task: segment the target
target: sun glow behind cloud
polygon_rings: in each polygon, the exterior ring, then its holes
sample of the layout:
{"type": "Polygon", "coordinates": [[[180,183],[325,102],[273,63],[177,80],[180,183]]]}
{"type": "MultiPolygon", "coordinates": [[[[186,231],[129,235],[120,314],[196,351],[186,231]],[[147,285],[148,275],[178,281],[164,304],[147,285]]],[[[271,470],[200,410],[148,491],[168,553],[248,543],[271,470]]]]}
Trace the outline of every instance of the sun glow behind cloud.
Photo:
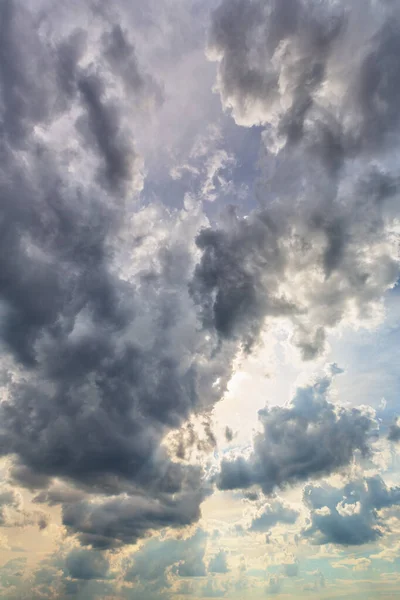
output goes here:
{"type": "Polygon", "coordinates": [[[392,598],[399,595],[400,496],[398,370],[399,190],[400,12],[396,2],[327,0],[209,0],[92,1],[76,2],[3,0],[0,4],[0,367],[1,379],[0,428],[0,596],[9,599],[124,599],[159,600],[213,598],[392,598]]]}

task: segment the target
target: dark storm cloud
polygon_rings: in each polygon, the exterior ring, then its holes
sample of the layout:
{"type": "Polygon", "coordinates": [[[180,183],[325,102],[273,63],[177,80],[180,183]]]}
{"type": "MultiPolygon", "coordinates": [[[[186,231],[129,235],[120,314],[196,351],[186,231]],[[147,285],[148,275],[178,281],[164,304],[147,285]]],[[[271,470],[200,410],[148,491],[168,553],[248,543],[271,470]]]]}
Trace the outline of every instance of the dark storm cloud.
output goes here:
{"type": "Polygon", "coordinates": [[[286,506],[279,501],[275,501],[270,504],[265,505],[259,512],[259,513],[252,521],[250,528],[251,531],[262,532],[267,531],[279,523],[288,524],[294,524],[299,516],[298,512],[286,506]]]}
{"type": "MultiPolygon", "coordinates": [[[[382,145],[390,129],[397,124],[395,79],[398,68],[393,60],[398,44],[387,22],[374,26],[373,52],[383,71],[375,69],[370,47],[352,83],[342,111],[352,117],[357,104],[361,104],[360,118],[345,131],[346,122],[317,106],[315,98],[332,66],[332,49],[349,26],[349,17],[340,10],[329,19],[321,6],[293,1],[273,4],[271,9],[256,2],[224,3],[216,14],[211,43],[224,55],[219,77],[224,99],[244,121],[268,123],[270,107],[281,105],[277,81],[286,74],[293,83],[287,115],[278,115],[276,137],[284,137],[284,170],[270,187],[286,181],[290,192],[292,170],[305,203],[278,196],[275,209],[261,208],[241,220],[232,213],[218,227],[201,229],[194,248],[191,239],[205,221],[194,209],[177,215],[157,207],[135,220],[135,193],[141,186],[141,166],[134,142],[134,112],[161,104],[160,86],[143,70],[127,31],[96,13],[96,26],[83,33],[74,11],[67,7],[61,24],[44,12],[39,20],[18,0],[6,0],[0,7],[0,200],[0,338],[3,352],[14,361],[0,409],[0,454],[13,456],[12,477],[31,489],[39,489],[36,502],[62,505],[63,525],[83,543],[99,549],[118,547],[166,527],[185,527],[200,518],[200,505],[209,492],[199,468],[173,461],[163,444],[164,437],[194,413],[211,408],[225,388],[239,343],[250,349],[267,317],[290,317],[295,329],[294,341],[308,360],[321,352],[327,331],[353,311],[357,317],[368,316],[397,273],[397,263],[390,251],[388,232],[398,185],[393,169],[380,164],[357,171],[348,207],[333,180],[346,165],[346,156],[382,145]],[[297,39],[301,61],[285,57],[282,39],[297,39]],[[279,48],[283,53],[276,71],[261,73],[258,62],[269,69],[271,51],[279,48]],[[148,245],[145,219],[164,231],[148,245]],[[303,172],[304,156],[320,156],[303,172]],[[332,184],[319,202],[319,194],[328,179],[332,184]],[[265,38],[264,29],[271,16],[272,29],[265,38]],[[249,65],[250,54],[258,64],[249,65]]],[[[264,433],[257,437],[251,459],[223,463],[218,485],[224,489],[258,484],[269,494],[274,487],[328,473],[347,465],[357,450],[366,453],[370,420],[359,411],[337,411],[325,400],[321,383],[287,408],[261,411],[264,433]]],[[[206,419],[206,450],[215,445],[215,437],[206,419]]],[[[176,568],[183,573],[196,573],[192,563],[184,561],[176,568]]],[[[94,15],[82,2],[88,21],[94,15]]]]}
{"type": "Polygon", "coordinates": [[[114,25],[109,33],[104,34],[103,39],[105,50],[105,55],[112,69],[117,71],[121,76],[123,84],[131,91],[135,92],[135,97],[146,102],[153,101],[156,105],[162,103],[163,99],[163,93],[159,84],[148,74],[143,72],[139,64],[137,59],[134,45],[130,41],[127,32],[119,25],[114,25]]]}
{"type": "Polygon", "coordinates": [[[395,204],[399,189],[396,168],[388,157],[398,142],[398,101],[399,95],[397,50],[400,12],[395,3],[323,3],[312,0],[293,0],[260,2],[256,0],[223,1],[213,14],[209,43],[210,56],[218,61],[218,85],[224,106],[231,109],[236,122],[243,125],[264,125],[263,139],[265,146],[260,163],[264,173],[256,190],[262,207],[241,220],[232,213],[215,228],[202,231],[196,239],[202,254],[191,288],[204,326],[217,331],[221,339],[239,339],[250,348],[266,318],[289,315],[295,329],[293,339],[305,360],[314,359],[324,348],[327,331],[338,324],[356,309],[357,319],[371,318],[383,293],[395,282],[398,275],[398,254],[390,234],[397,212],[395,204]],[[378,261],[371,247],[380,248],[378,261]]]}
{"type": "MultiPolygon", "coordinates": [[[[323,350],[327,331],[355,312],[358,319],[371,318],[384,291],[396,281],[398,272],[398,256],[391,230],[395,218],[398,193],[398,179],[392,170],[370,166],[354,182],[354,175],[349,174],[350,198],[345,186],[339,196],[328,201],[323,197],[310,195],[307,203],[276,202],[265,208],[253,211],[247,218],[239,218],[233,213],[224,216],[217,229],[204,229],[197,237],[196,242],[202,254],[191,284],[191,293],[198,306],[204,329],[217,332],[221,340],[239,340],[250,348],[267,318],[288,317],[294,325],[293,343],[298,346],[305,360],[313,359],[323,350]]],[[[311,176],[310,187],[314,185],[311,176]]]]}
{"type": "Polygon", "coordinates": [[[122,182],[130,181],[135,161],[135,154],[131,146],[130,140],[125,137],[120,121],[118,107],[107,104],[104,99],[105,91],[102,81],[93,73],[79,79],[78,87],[87,111],[84,122],[82,118],[79,123],[79,129],[88,129],[84,132],[86,138],[92,136],[88,146],[97,148],[104,164],[102,169],[107,183],[113,191],[117,191],[122,182]]]}
{"type": "Polygon", "coordinates": [[[342,488],[336,488],[329,486],[306,486],[304,493],[304,499],[306,506],[310,509],[311,525],[303,531],[303,535],[314,543],[319,544],[359,545],[375,541],[383,535],[386,529],[380,511],[400,503],[400,487],[388,488],[384,482],[379,476],[349,483],[342,488]]]}
{"type": "Polygon", "coordinates": [[[38,39],[33,33],[36,26],[35,19],[21,4],[17,4],[12,0],[5,0],[1,3],[0,10],[0,120],[3,140],[2,146],[7,143],[17,147],[21,145],[34,124],[41,123],[47,118],[53,99],[51,95],[52,90],[47,78],[42,76],[41,63],[46,67],[49,63],[49,59],[38,39]]]}
{"type": "Polygon", "coordinates": [[[306,388],[299,388],[289,408],[262,409],[258,414],[264,431],[255,436],[253,450],[249,458],[239,457],[234,460],[223,459],[217,482],[219,489],[225,490],[230,489],[247,488],[255,484],[259,485],[265,494],[271,494],[276,488],[329,474],[349,465],[357,451],[366,456],[369,452],[369,434],[373,426],[371,418],[358,409],[337,409],[326,398],[331,379],[327,377],[306,388]]]}
{"type": "Polygon", "coordinates": [[[179,490],[180,493],[161,493],[158,488],[158,483],[156,479],[146,489],[146,495],[138,496],[125,496],[98,501],[84,500],[80,502],[71,504],[64,504],[62,516],[63,523],[69,532],[77,534],[82,544],[89,545],[100,549],[136,543],[138,539],[147,535],[153,531],[168,527],[184,527],[198,520],[200,516],[199,506],[204,498],[204,492],[199,480],[195,490],[179,490]]]}
{"type": "Polygon", "coordinates": [[[219,86],[223,104],[232,108],[235,119],[242,124],[267,124],[272,128],[271,137],[282,143],[297,143],[306,138],[315,158],[319,159],[334,173],[342,164],[345,154],[377,147],[398,122],[399,83],[398,36],[400,12],[396,3],[378,2],[354,2],[350,7],[347,2],[323,3],[312,0],[291,0],[260,2],[256,0],[225,0],[214,13],[209,42],[210,50],[219,64],[219,86]],[[347,55],[346,69],[339,63],[347,55]]]}
{"type": "Polygon", "coordinates": [[[233,213],[226,223],[226,228],[217,230],[205,229],[198,236],[196,242],[202,253],[201,261],[196,267],[191,289],[194,298],[200,307],[202,320],[206,328],[215,328],[222,338],[229,338],[240,335],[250,344],[258,332],[263,319],[267,314],[272,315],[290,314],[294,309],[285,299],[277,297],[276,291],[284,268],[284,258],[279,248],[275,224],[265,215],[253,214],[250,220],[240,219],[233,213]],[[270,290],[269,294],[264,293],[267,286],[270,290]]]}
{"type": "MultiPolygon", "coordinates": [[[[106,547],[132,542],[149,531],[170,525],[180,528],[199,518],[199,505],[206,494],[198,469],[173,462],[161,444],[166,433],[182,424],[193,411],[212,405],[221,393],[211,387],[218,376],[223,384],[229,373],[230,358],[223,353],[213,358],[202,334],[196,332],[196,317],[187,289],[193,262],[189,241],[170,241],[146,254],[142,264],[136,254],[147,237],[140,232],[139,241],[129,246],[129,258],[119,256],[119,243],[123,244],[139,166],[125,112],[138,94],[142,103],[154,93],[149,76],[142,74],[133,50],[119,27],[100,21],[105,33],[95,42],[75,28],[73,12],[68,13],[72,24],[54,30],[45,15],[39,29],[34,19],[18,0],[1,4],[3,59],[0,71],[1,100],[0,119],[8,134],[0,140],[2,218],[0,224],[0,333],[2,348],[14,361],[15,370],[6,381],[8,400],[1,405],[0,453],[14,455],[15,463],[10,474],[30,489],[43,489],[35,501],[63,505],[63,522],[71,533],[79,534],[83,543],[106,547]],[[53,476],[71,483],[70,491],[49,484],[53,476]],[[139,264],[137,277],[120,274],[133,263],[139,264]],[[130,91],[115,96],[116,87],[130,91]],[[90,494],[102,496],[92,503],[90,494]]],[[[208,443],[214,443],[212,430],[206,427],[208,443]]]]}

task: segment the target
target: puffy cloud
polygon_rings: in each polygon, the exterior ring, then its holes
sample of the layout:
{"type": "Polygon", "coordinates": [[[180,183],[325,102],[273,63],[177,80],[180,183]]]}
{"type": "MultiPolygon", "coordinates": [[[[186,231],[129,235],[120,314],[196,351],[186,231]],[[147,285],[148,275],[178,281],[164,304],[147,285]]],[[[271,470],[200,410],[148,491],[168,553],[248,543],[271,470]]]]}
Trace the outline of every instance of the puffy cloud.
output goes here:
{"type": "Polygon", "coordinates": [[[312,0],[294,0],[259,2],[255,0],[223,1],[213,14],[209,45],[211,56],[218,60],[218,84],[223,104],[231,109],[237,123],[248,126],[259,124],[264,126],[263,138],[268,152],[261,156],[263,174],[257,188],[257,196],[262,206],[241,219],[232,214],[216,228],[203,230],[196,240],[203,255],[195,273],[192,289],[204,326],[217,331],[222,340],[234,337],[250,347],[268,317],[289,316],[295,327],[293,341],[300,349],[304,359],[313,359],[323,350],[327,331],[345,321],[372,320],[376,315],[383,294],[398,278],[398,177],[393,151],[398,142],[398,87],[396,81],[397,32],[400,15],[397,4],[384,2],[356,3],[350,7],[344,2],[322,3],[312,0]]]}
{"type": "MultiPolygon", "coordinates": [[[[68,8],[62,24],[53,11],[43,13],[40,29],[36,25],[36,16],[18,0],[9,0],[0,7],[3,30],[0,115],[5,128],[0,150],[2,154],[0,184],[2,201],[0,278],[1,348],[14,364],[4,386],[6,401],[1,404],[0,453],[14,456],[13,478],[31,489],[43,488],[36,501],[63,504],[63,521],[70,532],[79,534],[82,542],[102,547],[133,541],[157,527],[188,525],[200,515],[199,506],[206,494],[198,467],[175,463],[162,443],[167,433],[183,424],[192,413],[209,408],[219,397],[229,375],[234,348],[215,355],[214,341],[198,330],[195,311],[187,289],[196,257],[193,232],[206,220],[194,206],[173,214],[156,205],[139,210],[137,193],[142,187],[141,162],[134,145],[133,113],[161,103],[159,86],[143,69],[127,32],[111,17],[84,3],[76,13],[68,8]],[[54,477],[71,483],[70,492],[61,491],[50,482],[54,477]],[[97,26],[84,31],[78,27],[82,17],[96,19],[97,26]],[[212,387],[219,376],[221,388],[212,387]]],[[[207,427],[208,442],[213,443],[213,432],[207,427]]]]}
{"type": "Polygon", "coordinates": [[[344,154],[378,146],[398,121],[397,105],[399,97],[397,53],[399,13],[398,6],[390,2],[355,2],[350,6],[342,0],[322,4],[316,0],[270,0],[263,2],[256,0],[224,0],[214,13],[209,42],[210,56],[218,61],[218,84],[223,104],[232,109],[235,120],[242,125],[262,124],[268,126],[268,133],[275,145],[294,144],[306,137],[312,145],[323,153],[322,159],[333,169],[340,167],[344,154]]]}
{"type": "Polygon", "coordinates": [[[66,565],[69,575],[74,579],[85,580],[100,579],[104,579],[107,577],[109,569],[109,562],[100,552],[88,550],[72,550],[66,558],[66,565]]]}
{"type": "Polygon", "coordinates": [[[203,530],[197,530],[191,537],[178,539],[169,538],[164,540],[155,538],[149,541],[126,561],[125,579],[145,588],[162,590],[172,588],[172,576],[189,578],[206,576],[206,570],[204,559],[207,536],[203,530]]]}
{"type": "Polygon", "coordinates": [[[304,492],[304,501],[310,512],[311,524],[303,532],[304,536],[316,544],[360,545],[375,541],[384,534],[385,526],[380,510],[400,504],[400,488],[396,487],[389,488],[379,476],[377,476],[348,483],[342,489],[327,485],[319,486],[307,485],[304,492]]]}
{"type": "Polygon", "coordinates": [[[327,395],[332,379],[327,376],[318,380],[313,384],[297,390],[296,394],[288,408],[277,407],[260,411],[259,416],[263,431],[255,435],[252,452],[248,458],[241,456],[233,460],[223,459],[217,480],[217,484],[220,489],[248,488],[255,484],[259,485],[265,494],[271,494],[275,488],[322,476],[336,471],[350,464],[357,452],[363,455],[369,454],[369,435],[374,423],[370,416],[359,409],[351,409],[337,408],[327,400],[327,395]]]}
{"type": "Polygon", "coordinates": [[[63,523],[69,532],[78,534],[81,543],[100,548],[116,547],[122,544],[132,544],[152,531],[168,527],[184,527],[198,520],[200,516],[199,506],[204,497],[204,491],[199,480],[188,485],[188,489],[183,488],[180,493],[152,491],[150,487],[146,494],[138,496],[124,494],[120,496],[96,500],[86,499],[77,503],[63,504],[63,523]]]}
{"type": "MultiPolygon", "coordinates": [[[[82,573],[96,572],[98,550],[132,543],[162,528],[184,528],[200,518],[200,505],[210,491],[199,468],[185,462],[185,438],[172,458],[165,438],[195,414],[209,411],[224,392],[238,348],[251,349],[267,318],[288,317],[294,326],[293,340],[307,360],[323,351],[327,331],[345,322],[374,319],[383,293],[398,277],[398,169],[390,151],[397,142],[398,111],[397,8],[394,2],[366,2],[362,28],[353,11],[340,1],[323,4],[312,0],[223,2],[214,14],[209,46],[218,61],[218,84],[224,106],[231,106],[234,118],[242,125],[262,124],[263,146],[278,156],[262,156],[263,176],[255,192],[262,206],[240,218],[231,210],[212,227],[188,193],[182,210],[169,210],[149,200],[158,183],[150,180],[140,200],[145,170],[139,150],[158,143],[170,149],[169,140],[206,123],[208,109],[194,114],[211,87],[212,68],[196,84],[205,94],[190,103],[184,89],[173,112],[168,94],[175,82],[158,83],[158,74],[169,76],[164,42],[158,38],[143,52],[143,34],[131,30],[129,18],[150,22],[155,33],[158,2],[144,9],[135,3],[118,2],[111,9],[101,2],[54,7],[43,0],[37,14],[20,0],[6,0],[0,7],[0,120],[2,124],[0,183],[2,214],[0,229],[0,340],[2,353],[13,366],[4,381],[0,411],[0,454],[13,456],[12,479],[36,492],[35,503],[60,505],[65,530],[96,550],[82,561],[82,573]],[[164,110],[153,129],[136,125],[153,119],[153,110],[164,110]],[[159,65],[156,76],[146,68],[149,53],[159,65]]],[[[366,453],[372,420],[360,410],[337,409],[325,399],[327,384],[322,382],[299,392],[290,407],[260,412],[262,428],[249,459],[223,460],[218,483],[223,490],[258,485],[268,494],[278,487],[330,473],[348,465],[357,452],[366,453]]],[[[234,178],[243,175],[239,162],[217,135],[194,144],[187,163],[175,172],[197,173],[196,194],[203,199],[241,197],[234,178]]],[[[186,578],[204,574],[203,549],[193,552],[187,544],[184,557],[160,569],[186,578]]],[[[158,29],[172,41],[169,61],[185,55],[191,29],[179,25],[182,37],[168,23],[158,29]]],[[[196,21],[192,55],[179,72],[197,78],[203,21],[196,21]]],[[[207,415],[203,417],[206,440],[193,442],[208,452],[216,443],[207,415]]],[[[86,594],[97,582],[69,581],[71,595],[86,594]]],[[[272,526],[277,506],[254,519],[254,527],[272,526]]],[[[184,10],[175,3],[171,15],[193,19],[199,5],[184,10]]],[[[203,591],[212,596],[227,592],[209,581],[203,591]]],[[[337,502],[339,518],[356,517],[337,502]]],[[[296,517],[283,508],[278,523],[296,517]]],[[[259,128],[247,138],[259,142],[259,128]]],[[[6,492],[4,506],[15,500],[6,492]]]]}
{"type": "Polygon", "coordinates": [[[227,562],[227,555],[224,550],[220,550],[210,561],[208,567],[208,571],[211,573],[227,573],[229,570],[227,562]]]}
{"type": "Polygon", "coordinates": [[[262,507],[256,517],[253,518],[250,528],[251,531],[262,532],[267,531],[279,523],[288,524],[294,524],[299,516],[299,513],[293,509],[285,505],[278,500],[273,502],[262,507]]]}
{"type": "MultiPolygon", "coordinates": [[[[377,317],[383,292],[395,283],[398,275],[398,236],[396,229],[397,176],[389,169],[370,165],[356,175],[349,172],[338,190],[331,198],[312,190],[304,190],[310,196],[306,201],[300,198],[294,202],[293,196],[252,212],[244,219],[232,213],[219,223],[219,227],[205,229],[197,236],[197,244],[203,255],[196,268],[191,288],[204,328],[217,333],[222,341],[236,339],[251,349],[267,319],[279,317],[289,318],[294,327],[293,343],[300,348],[304,360],[315,358],[323,350],[327,331],[345,322],[373,321],[377,317]]],[[[292,165],[283,158],[281,162],[286,163],[280,176],[290,179],[292,165]]],[[[314,177],[305,178],[313,188],[314,177]]]]}

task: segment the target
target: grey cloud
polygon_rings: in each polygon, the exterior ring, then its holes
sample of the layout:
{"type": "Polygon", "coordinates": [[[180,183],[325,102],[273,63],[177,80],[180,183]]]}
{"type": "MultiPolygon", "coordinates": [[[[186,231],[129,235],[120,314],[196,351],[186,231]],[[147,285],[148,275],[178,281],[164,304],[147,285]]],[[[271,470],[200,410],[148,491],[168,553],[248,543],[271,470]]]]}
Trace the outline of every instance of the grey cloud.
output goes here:
{"type": "Polygon", "coordinates": [[[224,490],[230,489],[247,488],[255,484],[259,485],[265,494],[271,494],[275,488],[322,476],[336,471],[348,466],[357,452],[363,455],[369,454],[369,434],[373,426],[373,420],[359,409],[338,409],[326,399],[331,380],[328,376],[307,387],[298,389],[290,407],[282,408],[263,409],[258,413],[264,431],[255,436],[251,455],[247,459],[240,457],[230,461],[226,459],[222,461],[217,481],[218,488],[224,490]]]}
{"type": "MultiPolygon", "coordinates": [[[[397,213],[398,179],[392,168],[369,166],[359,172],[348,172],[339,193],[319,195],[314,175],[305,178],[310,188],[307,202],[294,202],[288,197],[252,212],[245,218],[239,218],[233,213],[224,216],[217,229],[204,229],[195,240],[202,254],[191,284],[191,292],[196,303],[204,328],[219,335],[221,342],[234,339],[251,348],[265,322],[278,317],[288,318],[294,326],[293,343],[298,346],[305,360],[313,359],[323,350],[327,332],[352,314],[361,320],[371,318],[383,294],[397,279],[399,265],[392,231],[397,213]]],[[[275,178],[291,180],[291,165],[283,156],[275,178]]]]}
{"type": "Polygon", "coordinates": [[[105,103],[104,99],[105,91],[101,81],[95,74],[89,74],[80,78],[78,85],[85,106],[87,110],[87,120],[80,119],[79,130],[83,130],[86,140],[91,134],[92,138],[89,142],[89,148],[96,147],[104,164],[102,171],[108,184],[112,191],[117,191],[121,183],[131,180],[135,159],[135,155],[129,140],[125,136],[120,123],[118,107],[105,103]]]}
{"type": "Polygon", "coordinates": [[[82,544],[101,549],[116,547],[126,544],[134,544],[139,538],[144,537],[153,531],[168,527],[182,528],[198,520],[200,516],[199,506],[204,498],[204,491],[198,480],[196,489],[182,489],[180,493],[171,495],[154,490],[149,486],[146,495],[136,497],[132,495],[94,501],[85,500],[71,504],[64,504],[62,518],[64,524],[69,532],[77,535],[82,544]]]}
{"type": "Polygon", "coordinates": [[[227,442],[231,442],[233,439],[234,435],[233,430],[229,427],[227,426],[225,429],[225,438],[227,442]]]}
{"type": "Polygon", "coordinates": [[[271,594],[274,595],[280,593],[282,588],[282,583],[281,579],[277,576],[271,576],[269,580],[268,585],[266,589],[267,594],[271,594]]]}
{"type": "Polygon", "coordinates": [[[397,108],[400,88],[397,84],[399,69],[397,60],[399,13],[396,3],[378,2],[356,2],[349,6],[346,2],[322,3],[312,0],[292,0],[260,2],[256,0],[223,1],[213,15],[209,42],[210,50],[219,64],[219,86],[223,105],[232,108],[237,123],[249,125],[261,124],[268,125],[270,137],[279,143],[296,143],[307,138],[315,159],[321,158],[327,167],[336,171],[341,165],[346,154],[378,146],[398,122],[397,108]],[[340,61],[347,55],[346,70],[340,69],[340,61]],[[335,96],[330,91],[330,85],[337,85],[335,96]],[[355,48],[363,50],[355,53],[355,48]]]}
{"type": "Polygon", "coordinates": [[[283,566],[283,570],[284,574],[288,577],[297,577],[298,575],[299,570],[298,563],[289,563],[284,565],[283,566]]]}
{"type": "Polygon", "coordinates": [[[396,442],[400,441],[400,427],[397,423],[397,420],[396,423],[392,424],[389,429],[388,438],[391,442],[396,442]]]}
{"type": "Polygon", "coordinates": [[[137,58],[134,45],[130,41],[127,32],[118,24],[112,27],[111,31],[104,34],[103,39],[105,50],[105,57],[109,61],[111,68],[119,73],[125,86],[143,101],[147,102],[152,101],[155,105],[160,105],[163,100],[163,92],[161,87],[149,74],[142,71],[137,58]]]}
{"type": "Polygon", "coordinates": [[[277,500],[269,504],[265,505],[259,512],[258,516],[253,519],[250,528],[251,531],[262,532],[267,531],[279,523],[290,524],[294,524],[299,516],[299,513],[277,500]]]}
{"type": "Polygon", "coordinates": [[[26,569],[27,558],[21,558],[23,557],[9,560],[0,568],[0,585],[8,590],[19,583],[21,576],[22,572],[26,569]]]}
{"type": "Polygon", "coordinates": [[[370,318],[384,293],[398,278],[398,256],[391,232],[397,213],[398,177],[389,155],[398,142],[398,66],[395,33],[399,27],[399,11],[395,3],[369,2],[350,6],[343,2],[321,4],[313,0],[267,1],[237,0],[222,2],[213,14],[209,44],[211,56],[218,60],[218,83],[223,105],[231,109],[238,124],[249,126],[264,124],[263,139],[265,146],[260,159],[262,175],[257,186],[257,195],[262,207],[241,219],[232,214],[222,219],[216,228],[203,230],[196,240],[202,254],[191,288],[204,327],[216,331],[222,340],[238,339],[250,349],[266,319],[276,317],[289,317],[294,326],[293,343],[298,346],[304,360],[313,359],[323,351],[327,332],[356,310],[358,319],[370,318]],[[372,247],[381,248],[379,261],[373,257],[372,247]]]}
{"type": "Polygon", "coordinates": [[[100,552],[91,550],[72,550],[66,558],[66,567],[70,576],[74,579],[82,580],[103,579],[107,577],[110,568],[109,561],[100,552]]]}
{"type": "MultiPolygon", "coordinates": [[[[148,250],[148,238],[155,212],[143,210],[134,224],[132,189],[138,169],[131,129],[125,119],[134,85],[125,81],[135,62],[141,101],[145,101],[149,79],[135,59],[134,50],[108,22],[97,21],[104,31],[97,42],[80,33],[72,9],[62,28],[43,13],[40,29],[35,26],[35,19],[19,1],[2,3],[4,34],[2,39],[4,58],[0,72],[2,95],[0,119],[10,129],[0,142],[1,162],[0,192],[2,199],[0,263],[1,346],[16,368],[5,383],[7,400],[1,404],[0,453],[14,457],[13,478],[31,489],[42,489],[35,501],[61,505],[66,529],[97,548],[133,542],[150,531],[168,526],[184,527],[200,517],[199,505],[207,494],[198,468],[174,462],[161,445],[166,433],[183,424],[192,413],[211,407],[222,391],[211,387],[219,376],[222,390],[229,375],[233,350],[214,353],[214,340],[208,343],[203,332],[197,332],[196,314],[187,290],[193,268],[194,256],[191,233],[173,233],[187,217],[188,231],[196,230],[203,217],[186,212],[175,214],[155,208],[169,239],[148,250]],[[66,481],[69,492],[51,484],[53,477],[66,481]],[[119,51],[127,58],[121,60],[121,71],[113,66],[119,51]],[[114,95],[115,88],[129,89],[129,95],[114,95]],[[121,257],[121,247],[126,250],[126,238],[130,240],[126,256],[121,257]],[[16,39],[25,40],[13,52],[16,39]]],[[[213,443],[212,431],[207,428],[208,443],[213,443]]]]}
{"type": "Polygon", "coordinates": [[[227,562],[227,555],[224,550],[220,550],[210,561],[208,567],[208,571],[211,573],[227,573],[229,570],[227,562]]]}
{"type": "Polygon", "coordinates": [[[17,147],[21,145],[34,124],[41,123],[46,119],[51,108],[51,85],[41,69],[40,64],[48,66],[49,58],[44,51],[37,36],[32,35],[35,25],[35,17],[21,5],[11,0],[5,0],[0,6],[0,26],[1,30],[0,57],[0,119],[3,141],[17,147]],[[24,44],[19,43],[23,38],[24,44]]]}
{"type": "Polygon", "coordinates": [[[199,306],[202,320],[205,327],[215,329],[223,339],[242,336],[249,346],[257,334],[266,315],[275,315],[290,314],[294,308],[284,298],[280,298],[276,292],[284,266],[284,258],[279,250],[276,228],[267,215],[252,215],[251,220],[239,219],[233,213],[223,229],[215,230],[209,229],[203,230],[198,236],[196,242],[202,253],[201,261],[196,267],[191,289],[192,295],[199,306]],[[269,294],[264,293],[267,286],[271,289],[269,294]]]}
{"type": "Polygon", "coordinates": [[[303,531],[304,536],[316,544],[360,545],[378,540],[383,535],[386,527],[382,519],[379,511],[400,504],[400,488],[396,487],[388,488],[384,482],[379,476],[349,483],[342,488],[336,488],[328,485],[320,486],[306,486],[304,493],[304,502],[310,510],[311,522],[310,526],[303,531]]]}
{"type": "Polygon", "coordinates": [[[153,539],[148,542],[132,556],[133,564],[127,568],[125,576],[127,581],[140,582],[143,586],[156,581],[159,588],[169,587],[167,576],[169,571],[180,577],[201,577],[206,575],[204,560],[205,546],[208,534],[201,530],[197,530],[191,537],[183,539],[153,539]]]}

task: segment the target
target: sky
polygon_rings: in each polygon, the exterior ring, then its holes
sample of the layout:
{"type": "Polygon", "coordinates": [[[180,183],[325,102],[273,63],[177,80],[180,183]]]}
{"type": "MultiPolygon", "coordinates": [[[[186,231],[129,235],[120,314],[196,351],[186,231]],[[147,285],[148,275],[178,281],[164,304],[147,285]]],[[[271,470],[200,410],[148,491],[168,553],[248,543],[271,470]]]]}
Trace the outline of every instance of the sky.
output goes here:
{"type": "Polygon", "coordinates": [[[0,598],[11,600],[199,600],[203,598],[301,600],[385,600],[400,597],[400,372],[400,250],[400,3],[392,0],[97,0],[0,0],[0,598]]]}

